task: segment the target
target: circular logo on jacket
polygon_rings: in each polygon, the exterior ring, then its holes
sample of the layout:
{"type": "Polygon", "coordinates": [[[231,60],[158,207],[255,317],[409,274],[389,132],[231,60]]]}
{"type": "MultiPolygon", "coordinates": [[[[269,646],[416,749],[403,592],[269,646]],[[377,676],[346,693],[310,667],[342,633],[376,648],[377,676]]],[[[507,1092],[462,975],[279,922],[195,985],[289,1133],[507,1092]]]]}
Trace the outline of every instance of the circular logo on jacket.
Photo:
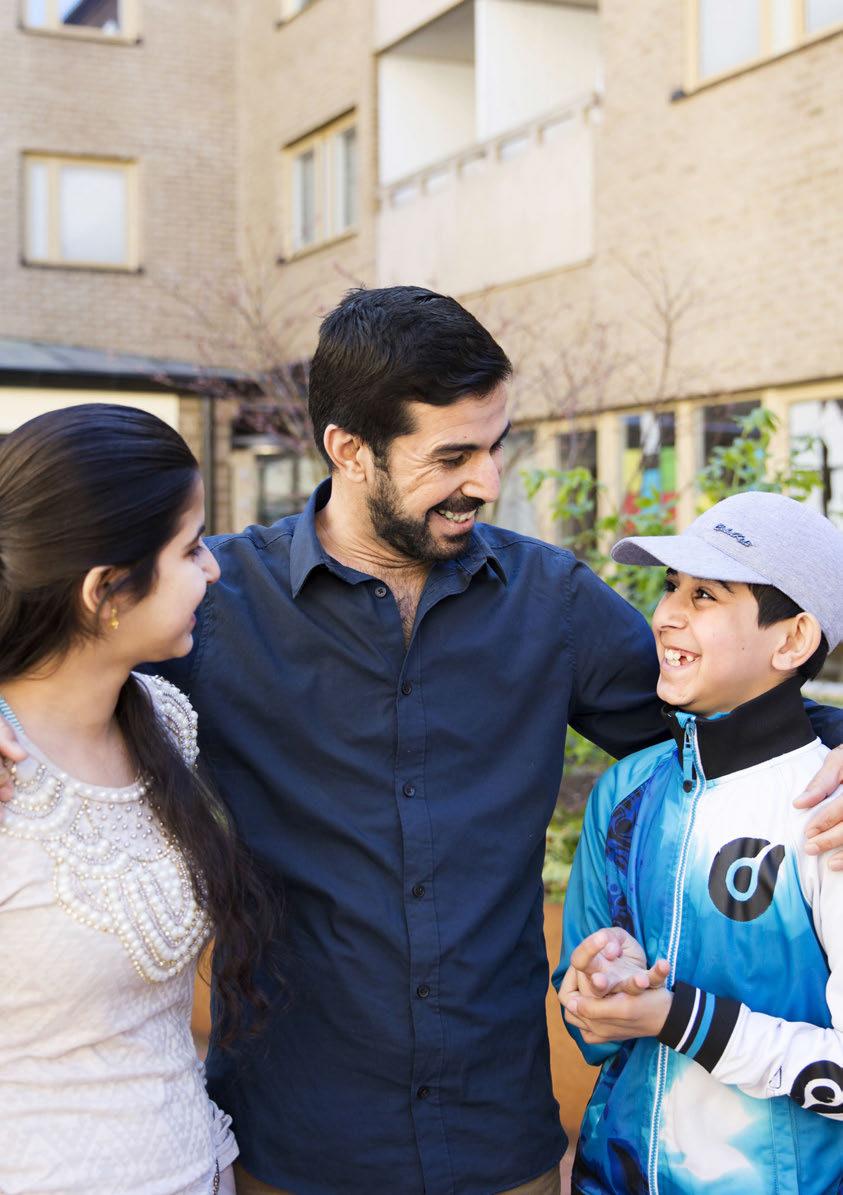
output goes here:
{"type": "Polygon", "coordinates": [[[804,1108],[826,1114],[836,1114],[843,1110],[843,1067],[831,1060],[821,1060],[806,1066],[797,1076],[790,1093],[791,1097],[804,1108]]]}
{"type": "Polygon", "coordinates": [[[762,915],[771,905],[778,873],[785,856],[785,846],[780,844],[774,845],[765,839],[739,838],[728,843],[719,850],[711,866],[708,883],[710,897],[719,911],[732,920],[740,922],[751,921],[762,915]]]}

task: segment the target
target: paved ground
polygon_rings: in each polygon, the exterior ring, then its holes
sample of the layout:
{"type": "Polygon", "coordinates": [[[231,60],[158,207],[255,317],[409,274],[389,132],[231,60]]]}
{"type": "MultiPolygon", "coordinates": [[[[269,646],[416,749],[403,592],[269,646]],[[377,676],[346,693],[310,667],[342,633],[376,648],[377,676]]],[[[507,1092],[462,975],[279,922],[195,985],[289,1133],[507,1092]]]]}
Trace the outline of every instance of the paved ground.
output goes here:
{"type": "Polygon", "coordinates": [[[562,1195],[570,1195],[570,1178],[575,1146],[574,1143],[571,1143],[563,1159],[560,1167],[562,1195]]]}

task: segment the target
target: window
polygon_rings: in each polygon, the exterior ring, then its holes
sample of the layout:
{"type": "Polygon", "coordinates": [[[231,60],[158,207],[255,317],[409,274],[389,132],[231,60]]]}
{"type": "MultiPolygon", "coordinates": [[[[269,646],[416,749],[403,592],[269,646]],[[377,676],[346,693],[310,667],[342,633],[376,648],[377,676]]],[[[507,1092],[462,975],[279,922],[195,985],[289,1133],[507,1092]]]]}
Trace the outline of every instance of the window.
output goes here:
{"type": "Polygon", "coordinates": [[[128,269],[136,268],[135,169],[132,163],[79,158],[27,155],[24,160],[25,216],[25,259],[28,263],[128,269]]]}
{"type": "Polygon", "coordinates": [[[290,215],[288,227],[288,250],[293,254],[328,242],[355,230],[358,219],[358,165],[357,132],[353,114],[287,147],[285,153],[288,203],[290,215]]]}
{"type": "Polygon", "coordinates": [[[255,456],[258,486],[256,519],[259,524],[269,525],[286,516],[303,511],[312,490],[324,476],[326,469],[321,459],[311,455],[299,455],[292,453],[260,453],[255,456]]]}
{"type": "Polygon", "coordinates": [[[23,22],[26,28],[55,32],[109,37],[122,40],[135,39],[137,35],[136,0],[23,0],[23,22]]]}
{"type": "Polygon", "coordinates": [[[821,479],[819,490],[811,496],[810,503],[843,527],[843,398],[821,401],[802,401],[792,403],[788,409],[788,427],[791,446],[796,451],[796,460],[800,467],[817,470],[821,479]]]}
{"type": "Polygon", "coordinates": [[[576,468],[585,469],[590,475],[594,483],[594,492],[590,496],[593,500],[584,512],[565,518],[559,518],[556,523],[556,538],[558,543],[569,544],[594,531],[597,517],[596,502],[597,468],[597,431],[593,428],[574,428],[569,432],[557,436],[557,467],[564,473],[576,468]]]}
{"type": "Polygon", "coordinates": [[[805,0],[805,28],[808,33],[817,33],[837,23],[843,23],[843,0],[805,0]]]}
{"type": "Polygon", "coordinates": [[[538,515],[535,501],[528,497],[522,473],[534,466],[535,433],[529,429],[515,429],[510,432],[504,447],[504,467],[501,479],[501,489],[493,512],[481,512],[481,517],[514,531],[533,536],[539,535],[538,515]]]}
{"type": "Polygon", "coordinates": [[[621,457],[622,511],[626,514],[635,514],[640,510],[642,500],[662,494],[665,510],[673,518],[677,490],[675,416],[672,412],[657,413],[649,411],[638,415],[622,416],[621,457]]]}
{"type": "Polygon", "coordinates": [[[281,0],[280,18],[282,23],[288,21],[309,6],[314,0],[281,0]]]}
{"type": "Polygon", "coordinates": [[[688,24],[691,41],[689,46],[688,85],[693,88],[701,81],[717,78],[746,66],[795,48],[843,23],[843,0],[712,0],[688,0],[690,10],[688,24]]]}

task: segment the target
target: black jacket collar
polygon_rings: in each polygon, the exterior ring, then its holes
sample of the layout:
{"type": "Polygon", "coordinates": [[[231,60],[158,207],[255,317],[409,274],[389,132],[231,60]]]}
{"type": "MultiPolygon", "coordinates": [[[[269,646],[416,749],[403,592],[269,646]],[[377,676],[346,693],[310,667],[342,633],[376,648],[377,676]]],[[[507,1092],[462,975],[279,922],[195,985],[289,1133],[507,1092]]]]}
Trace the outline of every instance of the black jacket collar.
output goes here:
{"type": "MultiPolygon", "coordinates": [[[[711,779],[748,768],[811,743],[817,738],[805,711],[801,691],[801,678],[795,677],[754,699],[743,704],[727,715],[712,719],[696,717],[697,739],[703,771],[706,778],[711,779]]],[[[679,747],[680,762],[682,758],[684,731],[676,707],[663,706],[662,712],[679,747]]]]}

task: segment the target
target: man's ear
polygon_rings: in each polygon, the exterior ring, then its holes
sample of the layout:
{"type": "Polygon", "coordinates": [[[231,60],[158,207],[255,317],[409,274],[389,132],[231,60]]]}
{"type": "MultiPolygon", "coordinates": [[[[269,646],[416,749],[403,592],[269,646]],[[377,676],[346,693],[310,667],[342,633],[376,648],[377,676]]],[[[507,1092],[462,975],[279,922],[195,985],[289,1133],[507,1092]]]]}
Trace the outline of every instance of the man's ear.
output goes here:
{"type": "Polygon", "coordinates": [[[372,461],[371,452],[365,443],[358,437],[333,424],[329,424],[324,431],[323,445],[332,463],[333,469],[346,480],[357,483],[365,481],[371,472],[372,461]]]}
{"type": "Polygon", "coordinates": [[[780,625],[783,633],[773,654],[772,665],[775,670],[786,672],[793,672],[809,659],[819,646],[822,632],[816,617],[808,612],[801,612],[792,618],[784,621],[780,625]]]}

